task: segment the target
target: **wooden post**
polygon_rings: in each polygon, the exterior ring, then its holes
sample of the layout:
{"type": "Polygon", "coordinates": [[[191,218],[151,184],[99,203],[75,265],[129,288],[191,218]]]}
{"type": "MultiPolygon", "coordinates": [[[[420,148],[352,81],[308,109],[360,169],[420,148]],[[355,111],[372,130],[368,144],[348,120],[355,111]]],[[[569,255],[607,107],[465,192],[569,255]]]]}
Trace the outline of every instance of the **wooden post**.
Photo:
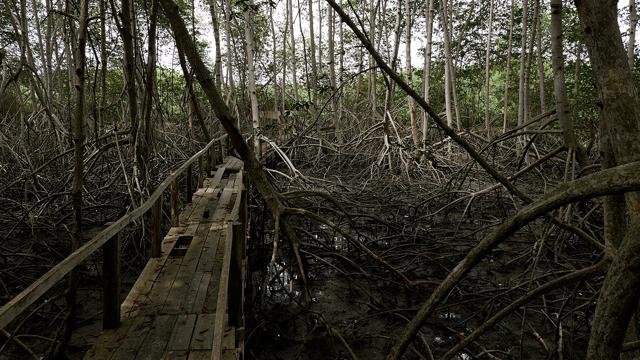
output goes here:
{"type": "Polygon", "coordinates": [[[178,181],[174,180],[171,185],[171,198],[170,202],[171,210],[171,223],[172,227],[176,227],[180,226],[179,216],[178,201],[179,195],[177,182],[178,181]]]}
{"type": "Polygon", "coordinates": [[[191,163],[188,167],[186,175],[186,188],[185,192],[187,204],[192,202],[192,193],[193,195],[192,188],[192,166],[191,163]]]}
{"type": "Polygon", "coordinates": [[[203,186],[205,174],[203,163],[203,158],[201,155],[198,159],[198,188],[203,188],[203,186]]]}
{"type": "Polygon", "coordinates": [[[120,310],[121,304],[120,300],[121,278],[121,268],[120,270],[121,259],[120,242],[121,236],[117,234],[106,242],[103,247],[103,274],[104,278],[103,289],[103,329],[113,329],[120,326],[120,310]]]}
{"type": "Polygon", "coordinates": [[[157,258],[161,257],[161,243],[162,239],[161,234],[162,210],[162,196],[161,194],[154,204],[151,210],[151,217],[149,233],[151,240],[151,258],[157,258]]]}

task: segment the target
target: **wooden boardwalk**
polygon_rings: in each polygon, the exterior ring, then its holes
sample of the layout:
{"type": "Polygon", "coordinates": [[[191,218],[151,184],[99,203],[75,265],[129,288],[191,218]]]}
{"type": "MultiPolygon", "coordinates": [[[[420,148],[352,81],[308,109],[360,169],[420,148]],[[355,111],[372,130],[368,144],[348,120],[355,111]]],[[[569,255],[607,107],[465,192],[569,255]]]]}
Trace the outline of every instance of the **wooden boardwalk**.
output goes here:
{"type": "Polygon", "coordinates": [[[105,330],[94,347],[86,353],[85,359],[188,359],[242,359],[244,331],[242,317],[242,310],[244,274],[244,244],[246,237],[246,196],[242,162],[235,157],[227,157],[223,164],[201,181],[201,187],[195,192],[191,203],[181,212],[179,226],[172,227],[162,242],[161,257],[150,259],[121,306],[121,327],[111,330],[105,330]]]}

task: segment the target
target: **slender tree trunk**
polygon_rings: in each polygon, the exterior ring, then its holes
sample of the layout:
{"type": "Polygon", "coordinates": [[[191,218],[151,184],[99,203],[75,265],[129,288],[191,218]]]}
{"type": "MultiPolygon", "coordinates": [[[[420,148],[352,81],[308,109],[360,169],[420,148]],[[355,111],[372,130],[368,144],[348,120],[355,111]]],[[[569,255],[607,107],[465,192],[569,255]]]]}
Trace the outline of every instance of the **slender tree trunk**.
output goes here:
{"type": "Polygon", "coordinates": [[[139,146],[138,152],[143,160],[140,168],[140,172],[143,177],[146,191],[151,191],[151,186],[148,175],[148,170],[146,164],[149,159],[150,149],[153,143],[153,105],[155,90],[156,60],[156,55],[157,49],[156,45],[157,31],[158,5],[158,0],[152,0],[151,9],[148,39],[148,54],[145,85],[144,110],[144,131],[140,141],[138,142],[139,146]]]}
{"type": "MultiPolygon", "coordinates": [[[[85,112],[85,67],[86,59],[85,50],[87,37],[88,17],[88,0],[81,0],[79,5],[80,7],[80,14],[78,18],[78,23],[77,40],[74,59],[74,73],[73,82],[75,90],[75,111],[74,118],[72,122],[72,133],[74,149],[74,167],[71,193],[74,218],[73,223],[71,241],[71,253],[80,247],[82,236],[82,207],[83,199],[82,195],[83,185],[84,161],[84,144],[85,136],[84,132],[85,112]]],[[[69,321],[69,325],[66,330],[65,339],[69,341],[72,329],[75,325],[77,281],[77,273],[75,270],[70,274],[69,281],[69,291],[67,299],[70,311],[69,321]]]]}
{"type": "MultiPolygon", "coordinates": [[[[430,99],[430,87],[431,69],[432,47],[433,43],[432,39],[433,31],[434,9],[434,0],[428,0],[427,5],[425,8],[426,32],[425,49],[423,72],[424,81],[423,88],[424,98],[428,103],[430,99]]],[[[422,132],[422,141],[423,161],[426,160],[426,154],[429,114],[425,111],[423,111],[422,132]]]]}
{"type": "Polygon", "coordinates": [[[318,13],[318,42],[317,46],[318,60],[317,64],[318,66],[318,73],[321,77],[323,73],[323,50],[322,52],[323,34],[322,30],[323,24],[323,20],[322,7],[323,1],[318,1],[318,5],[317,9],[318,13]]]}
{"type": "Polygon", "coordinates": [[[332,95],[331,102],[331,109],[334,122],[334,133],[338,144],[342,144],[342,135],[340,127],[340,117],[338,113],[338,98],[341,96],[335,92],[337,92],[337,86],[335,66],[335,11],[330,7],[328,7],[328,50],[329,72],[329,77],[332,95]]]}
{"type": "Polygon", "coordinates": [[[100,103],[98,111],[99,125],[100,129],[104,127],[104,110],[106,105],[107,89],[106,79],[108,68],[107,46],[106,29],[106,0],[100,0],[100,63],[101,67],[100,80],[100,103]]]}
{"type": "MultiPolygon", "coordinates": [[[[445,82],[444,86],[445,96],[445,109],[448,127],[453,127],[453,105],[452,101],[451,66],[450,67],[451,60],[451,51],[449,37],[449,30],[446,7],[447,0],[440,0],[441,20],[444,38],[443,42],[444,46],[444,56],[445,82]]],[[[451,150],[450,145],[447,149],[451,150]]]]}
{"type": "MultiPolygon", "coordinates": [[[[375,67],[375,62],[372,56],[369,54],[368,59],[369,68],[368,97],[370,107],[373,114],[377,114],[376,103],[376,81],[377,73],[375,67]]],[[[369,29],[368,36],[372,42],[372,46],[376,47],[375,36],[375,29],[377,8],[376,4],[376,0],[369,0],[369,29]]]]}
{"type": "MultiPolygon", "coordinates": [[[[130,128],[131,144],[136,144],[138,136],[138,111],[135,66],[135,56],[133,46],[133,38],[131,12],[131,0],[121,0],[121,34],[123,41],[124,56],[123,60],[125,80],[128,99],[129,111],[130,128]]],[[[142,159],[136,157],[136,164],[140,165],[142,159]]]]}
{"type": "Polygon", "coordinates": [[[248,87],[249,97],[250,97],[252,121],[253,139],[254,152],[259,160],[261,156],[260,142],[259,138],[260,134],[260,127],[258,103],[257,97],[255,80],[254,53],[253,27],[254,9],[253,3],[249,3],[246,8],[244,13],[245,27],[245,38],[246,48],[248,87]]]}
{"type": "Polygon", "coordinates": [[[494,1],[490,0],[490,11],[488,23],[487,41],[486,45],[485,66],[485,128],[487,136],[487,139],[490,139],[492,135],[491,106],[490,97],[490,58],[491,42],[493,27],[494,1]]]}
{"type": "Polygon", "coordinates": [[[291,52],[292,65],[291,69],[292,75],[292,80],[294,96],[295,102],[299,101],[299,95],[297,73],[297,67],[296,46],[294,29],[293,12],[292,0],[287,0],[287,13],[289,25],[290,46],[291,52]]]}
{"type": "Polygon", "coordinates": [[[523,0],[522,3],[523,18],[522,22],[521,53],[520,59],[519,82],[518,111],[518,126],[520,126],[526,122],[526,111],[527,107],[526,102],[526,95],[527,91],[526,87],[527,71],[527,50],[528,28],[528,0],[523,0]]]}
{"type": "Polygon", "coordinates": [[[566,95],[566,88],[564,70],[563,37],[562,32],[562,0],[551,0],[551,32],[552,54],[552,60],[554,83],[554,91],[556,106],[556,113],[563,132],[563,137],[565,146],[570,149],[575,148],[575,139],[572,119],[566,95]]]}
{"type": "MultiPolygon", "coordinates": [[[[413,72],[411,60],[411,54],[412,20],[413,15],[411,3],[411,0],[404,0],[405,12],[405,77],[408,83],[412,86],[413,78],[413,72]]],[[[409,111],[410,124],[411,134],[414,146],[416,149],[420,149],[420,139],[418,131],[415,105],[411,97],[407,95],[407,99],[409,111]]]]}
{"type": "Polygon", "coordinates": [[[512,42],[514,23],[514,0],[511,0],[510,9],[510,16],[508,36],[508,42],[507,57],[505,75],[504,97],[503,102],[504,102],[503,109],[503,127],[502,131],[503,133],[507,131],[508,124],[509,96],[509,87],[511,66],[512,52],[512,42]]]}
{"type": "Polygon", "coordinates": [[[217,0],[208,0],[211,15],[213,31],[214,31],[215,56],[214,69],[214,73],[216,85],[219,88],[221,88],[222,80],[222,58],[220,42],[220,29],[218,17],[217,0]]]}
{"type": "MultiPolygon", "coordinates": [[[[537,58],[537,69],[539,90],[540,108],[540,114],[545,113],[547,110],[546,98],[545,83],[545,75],[543,57],[543,46],[542,48],[543,40],[542,41],[543,36],[541,17],[542,19],[542,10],[539,10],[539,15],[536,20],[537,24],[537,58]]],[[[538,7],[540,5],[538,0],[538,7]]]]}
{"type": "Polygon", "coordinates": [[[627,48],[627,55],[629,66],[633,73],[635,61],[635,57],[636,31],[638,20],[637,9],[635,0],[629,0],[629,9],[630,13],[629,18],[629,38],[627,48]]]}
{"type": "Polygon", "coordinates": [[[314,28],[313,1],[314,0],[308,0],[309,20],[309,39],[310,43],[309,47],[311,64],[311,75],[312,75],[310,80],[311,84],[311,98],[313,105],[317,104],[316,100],[317,94],[318,75],[316,59],[316,48],[314,28]]]}

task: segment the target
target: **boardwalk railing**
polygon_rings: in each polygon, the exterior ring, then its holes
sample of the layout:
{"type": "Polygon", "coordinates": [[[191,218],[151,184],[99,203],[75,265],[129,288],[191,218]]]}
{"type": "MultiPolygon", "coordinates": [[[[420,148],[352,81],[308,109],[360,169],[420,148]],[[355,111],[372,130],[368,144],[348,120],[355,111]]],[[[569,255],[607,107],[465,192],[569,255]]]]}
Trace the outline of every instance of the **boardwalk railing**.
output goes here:
{"type": "Polygon", "coordinates": [[[198,160],[198,185],[201,186],[206,173],[210,173],[211,168],[217,163],[217,157],[215,144],[219,143],[220,159],[229,148],[226,134],[211,141],[202,149],[185,162],[158,185],[156,189],[146,201],[138,207],[111,224],[90,240],[52,268],[45,274],[0,308],[0,330],[5,329],[8,325],[68,274],[100,249],[104,248],[103,255],[104,277],[105,275],[103,328],[118,328],[120,321],[120,247],[118,235],[122,229],[151,210],[151,226],[150,230],[152,257],[159,257],[162,237],[160,233],[161,223],[162,197],[165,190],[171,186],[171,218],[172,226],[179,226],[178,205],[178,188],[177,183],[179,176],[186,171],[186,193],[187,201],[191,201],[193,192],[192,177],[193,164],[198,160]],[[207,157],[208,161],[204,165],[203,156],[207,157]]]}

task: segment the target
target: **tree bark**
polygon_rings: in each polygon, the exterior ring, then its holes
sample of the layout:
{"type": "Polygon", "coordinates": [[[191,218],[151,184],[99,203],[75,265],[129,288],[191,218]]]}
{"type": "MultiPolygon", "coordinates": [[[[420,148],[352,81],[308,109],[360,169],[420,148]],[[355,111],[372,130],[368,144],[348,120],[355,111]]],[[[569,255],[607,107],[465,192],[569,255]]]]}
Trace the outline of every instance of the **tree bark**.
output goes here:
{"type": "Polygon", "coordinates": [[[627,48],[627,54],[629,66],[633,73],[635,61],[635,53],[636,35],[636,31],[638,20],[637,9],[635,0],[629,0],[629,12],[630,10],[629,19],[629,38],[627,48]]]}
{"type": "Polygon", "coordinates": [[[491,109],[490,96],[490,61],[491,45],[493,26],[494,5],[494,1],[490,0],[490,11],[488,23],[487,41],[486,45],[485,66],[485,128],[487,136],[487,139],[491,139],[492,133],[491,109]]]}
{"type": "Polygon", "coordinates": [[[503,102],[503,127],[502,131],[504,134],[507,130],[508,125],[509,91],[510,73],[511,69],[512,47],[512,42],[514,23],[514,0],[511,0],[510,9],[510,16],[508,36],[508,42],[507,57],[505,75],[504,97],[503,102]]]}
{"type": "Polygon", "coordinates": [[[259,138],[260,134],[260,125],[258,104],[255,80],[254,53],[253,26],[254,10],[254,6],[251,2],[248,3],[244,12],[245,28],[245,38],[246,48],[248,87],[249,97],[250,97],[252,121],[253,139],[254,152],[259,160],[260,158],[260,142],[259,138]]]}
{"type": "MultiPolygon", "coordinates": [[[[405,78],[411,86],[413,82],[413,72],[411,60],[411,51],[412,23],[413,13],[411,4],[411,0],[404,0],[405,12],[405,78]]],[[[418,131],[415,105],[411,97],[407,95],[408,108],[410,123],[410,127],[413,144],[416,149],[420,149],[420,139],[418,131]]]]}
{"type": "Polygon", "coordinates": [[[551,33],[552,55],[552,62],[554,81],[554,93],[556,105],[556,112],[563,134],[564,145],[570,149],[575,148],[576,143],[573,128],[573,123],[566,94],[566,88],[564,70],[563,37],[562,32],[562,0],[550,0],[551,12],[551,33]]]}
{"type": "MultiPolygon", "coordinates": [[[[598,105],[600,109],[600,147],[603,159],[603,168],[610,168],[637,160],[640,156],[640,115],[637,100],[637,93],[623,44],[617,18],[617,0],[575,0],[595,78],[599,96],[598,105]]],[[[605,200],[605,242],[609,252],[615,255],[610,269],[606,277],[597,302],[587,354],[587,359],[617,359],[619,354],[626,330],[640,294],[640,279],[637,275],[640,269],[640,194],[630,193],[623,197],[610,197],[605,200]]]]}

